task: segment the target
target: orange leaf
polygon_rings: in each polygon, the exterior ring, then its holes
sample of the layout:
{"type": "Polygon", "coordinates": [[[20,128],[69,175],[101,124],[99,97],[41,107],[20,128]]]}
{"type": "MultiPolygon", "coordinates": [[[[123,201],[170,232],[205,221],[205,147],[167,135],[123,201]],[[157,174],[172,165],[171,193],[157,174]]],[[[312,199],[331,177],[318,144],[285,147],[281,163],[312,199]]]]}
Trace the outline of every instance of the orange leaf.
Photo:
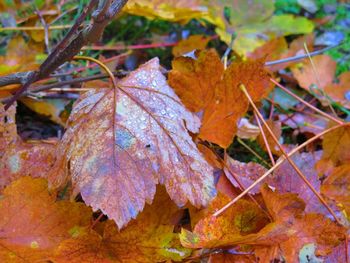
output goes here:
{"type": "Polygon", "coordinates": [[[213,99],[216,85],[220,82],[224,69],[223,65],[218,55],[215,50],[211,49],[210,50],[198,51],[195,53],[196,59],[188,57],[181,57],[175,58],[172,62],[172,69],[169,73],[169,77],[168,81],[170,86],[174,89],[177,94],[186,107],[193,112],[198,112],[206,108],[210,101],[213,99]]]}
{"type": "MultiPolygon", "coordinates": [[[[318,255],[325,255],[330,253],[335,246],[339,245],[344,238],[345,229],[336,224],[322,215],[318,214],[304,214],[305,203],[293,193],[281,194],[274,192],[265,185],[261,190],[268,211],[274,221],[268,224],[260,230],[247,235],[243,235],[237,231],[234,218],[239,214],[231,207],[222,215],[218,217],[207,217],[201,220],[196,226],[193,233],[183,229],[180,235],[181,242],[185,247],[198,248],[231,247],[235,245],[249,245],[256,246],[259,255],[265,254],[264,259],[267,262],[278,260],[276,251],[276,247],[279,246],[283,255],[287,262],[298,262],[299,257],[299,253],[305,245],[312,243],[316,246],[318,255]],[[265,251],[260,250],[265,247],[265,251]],[[270,255],[269,259],[266,255],[270,255]]],[[[255,220],[246,222],[252,223],[255,220]]]]}
{"type": "Polygon", "coordinates": [[[203,35],[192,35],[186,39],[179,41],[179,42],[172,50],[172,54],[175,56],[180,56],[194,50],[204,50],[206,47],[211,38],[203,35]]]}
{"type": "MultiPolygon", "coordinates": [[[[64,136],[59,151],[63,159],[56,164],[56,169],[64,169],[70,161],[70,172],[74,186],[81,192],[82,197],[87,204],[92,206],[94,210],[100,209],[107,215],[116,222],[119,228],[123,226],[132,218],[136,218],[138,212],[143,210],[145,202],[151,202],[155,193],[157,183],[164,184],[172,200],[182,207],[188,201],[197,206],[206,205],[215,195],[212,169],[203,158],[187,131],[198,132],[200,122],[198,118],[183,107],[178,98],[168,85],[165,78],[160,71],[158,59],[153,59],[119,82],[119,89],[105,88],[101,87],[85,93],[75,104],[68,122],[68,128],[64,136]]],[[[56,178],[57,172],[53,171],[54,185],[59,185],[67,178],[60,176],[56,178]]]]}
{"type": "Polygon", "coordinates": [[[347,164],[350,160],[350,126],[347,125],[326,134],[324,137],[322,145],[323,145],[323,153],[322,160],[331,160],[334,166],[337,166],[341,164],[347,164]]]}
{"type": "Polygon", "coordinates": [[[319,55],[312,58],[313,62],[315,66],[315,71],[310,61],[308,60],[300,67],[293,67],[292,70],[294,76],[298,81],[300,86],[305,89],[309,91],[313,84],[319,89],[323,90],[327,85],[331,84],[335,75],[336,66],[336,62],[330,57],[326,55],[319,55]]]}
{"type": "Polygon", "coordinates": [[[252,98],[255,102],[259,101],[268,94],[271,86],[269,82],[269,75],[264,69],[264,60],[250,61],[249,60],[245,62],[233,62],[224,73],[222,81],[216,86],[214,99],[210,101],[210,104],[206,107],[203,118],[203,122],[199,136],[203,139],[217,144],[226,149],[231,143],[233,138],[237,131],[237,121],[244,115],[248,108],[249,103],[242,91],[240,90],[239,85],[243,84],[252,98]]]}
{"type": "Polygon", "coordinates": [[[339,103],[343,106],[347,108],[350,108],[350,94],[349,90],[350,82],[350,71],[342,73],[339,77],[339,83],[335,84],[330,84],[326,86],[325,85],[324,91],[333,101],[339,103]]]}
{"type": "Polygon", "coordinates": [[[346,211],[346,216],[350,219],[350,164],[345,164],[335,168],[330,175],[323,183],[321,187],[321,191],[326,197],[335,201],[346,211]]]}
{"type": "Polygon", "coordinates": [[[188,256],[191,250],[182,248],[179,242],[178,235],[173,232],[174,227],[171,223],[171,218],[178,210],[177,206],[172,202],[163,188],[159,189],[152,205],[146,205],[144,211],[140,213],[136,219],[132,221],[120,232],[113,221],[107,221],[102,235],[92,231],[86,235],[78,238],[72,238],[61,243],[55,254],[55,262],[59,263],[68,262],[72,263],[87,262],[95,263],[100,262],[123,262],[127,263],[142,262],[148,263],[159,262],[172,259],[178,261],[188,256]]]}
{"type": "Polygon", "coordinates": [[[55,202],[57,196],[48,192],[46,180],[42,179],[35,179],[28,177],[23,177],[14,182],[5,189],[0,204],[0,262],[35,262],[39,260],[45,261],[48,256],[52,255],[54,249],[63,240],[69,238],[80,229],[89,225],[91,216],[91,210],[82,203],[74,203],[67,201],[61,201],[55,202]]]}
{"type": "Polygon", "coordinates": [[[7,147],[1,159],[0,157],[0,175],[1,173],[0,182],[0,191],[7,185],[21,177],[26,176],[30,176],[36,178],[42,177],[46,178],[48,173],[52,167],[54,163],[55,159],[55,153],[57,140],[53,139],[49,142],[34,141],[26,143],[18,139],[16,143],[12,143],[9,147],[7,147]]]}

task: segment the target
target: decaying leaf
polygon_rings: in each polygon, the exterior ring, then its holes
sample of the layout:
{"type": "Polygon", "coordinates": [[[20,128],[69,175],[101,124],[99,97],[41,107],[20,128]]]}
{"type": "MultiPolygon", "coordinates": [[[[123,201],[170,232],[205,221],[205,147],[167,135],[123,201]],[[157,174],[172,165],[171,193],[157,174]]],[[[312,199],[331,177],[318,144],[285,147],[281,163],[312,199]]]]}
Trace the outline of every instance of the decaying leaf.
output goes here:
{"type": "MultiPolygon", "coordinates": [[[[68,128],[63,138],[59,151],[62,158],[56,165],[56,169],[65,169],[70,164],[70,172],[73,184],[80,193],[85,202],[95,210],[99,209],[116,222],[119,228],[123,226],[132,218],[136,218],[138,212],[143,210],[146,200],[149,204],[153,199],[157,183],[164,184],[171,198],[180,206],[185,205],[188,200],[196,206],[206,205],[215,195],[212,169],[201,155],[189,134],[188,130],[194,133],[198,132],[200,122],[197,117],[185,109],[172,89],[168,86],[165,78],[160,71],[158,59],[153,59],[119,82],[119,89],[115,90],[108,85],[99,82],[95,83],[97,88],[85,93],[75,104],[68,122],[68,128]]],[[[58,186],[67,179],[66,176],[58,176],[54,171],[50,177],[54,185],[58,186]]]]}
{"type": "Polygon", "coordinates": [[[92,215],[91,210],[82,203],[74,203],[67,201],[61,201],[55,202],[57,196],[53,193],[49,193],[47,189],[47,183],[45,179],[34,179],[30,177],[23,177],[9,185],[4,191],[0,203],[0,262],[35,262],[47,260],[61,241],[75,235],[82,229],[88,226],[92,215]]]}
{"type": "MultiPolygon", "coordinates": [[[[324,213],[328,216],[328,212],[320,202],[318,198],[315,195],[304,182],[300,177],[295,170],[288,161],[284,161],[282,165],[276,169],[274,173],[268,177],[267,183],[277,189],[282,193],[297,193],[299,197],[305,201],[306,207],[305,212],[311,212],[324,213]]],[[[315,168],[315,164],[320,160],[322,155],[322,151],[313,152],[297,153],[290,158],[302,172],[314,188],[316,190],[319,192],[320,190],[321,181],[315,168]]]]}
{"type": "Polygon", "coordinates": [[[23,142],[20,138],[15,142],[11,143],[6,149],[2,157],[0,157],[0,191],[12,182],[24,176],[30,176],[34,178],[40,178],[38,177],[46,178],[55,161],[55,153],[57,140],[53,139],[49,141],[41,141],[23,142]]]}
{"type": "Polygon", "coordinates": [[[277,256],[281,254],[287,262],[298,262],[300,252],[306,244],[315,244],[317,255],[327,255],[344,239],[345,229],[320,214],[304,214],[305,203],[294,194],[289,193],[285,194],[281,194],[274,192],[265,185],[261,190],[264,201],[268,211],[274,221],[268,224],[257,232],[245,235],[240,234],[236,229],[234,217],[238,214],[233,212],[232,207],[219,217],[209,216],[201,220],[196,226],[193,233],[183,229],[180,235],[181,242],[185,247],[196,248],[207,248],[230,247],[237,245],[250,245],[258,251],[258,255],[265,255],[264,260],[268,262],[281,259],[277,256]],[[275,253],[277,248],[281,253],[275,253]]]}
{"type": "Polygon", "coordinates": [[[161,262],[172,259],[178,261],[190,255],[191,250],[181,247],[177,234],[173,233],[174,226],[171,222],[171,218],[178,209],[176,205],[172,202],[163,188],[159,188],[152,205],[146,205],[145,209],[140,213],[136,219],[131,221],[125,229],[118,231],[118,229],[113,221],[106,221],[102,235],[92,231],[81,237],[69,239],[61,243],[55,254],[55,262],[59,263],[68,262],[72,263],[79,262],[122,262],[128,263],[141,262],[148,263],[161,262]]]}
{"type": "Polygon", "coordinates": [[[345,210],[347,219],[349,220],[350,216],[350,164],[346,164],[337,167],[333,170],[331,174],[326,178],[321,187],[322,194],[328,198],[333,200],[337,203],[341,210],[345,210]]]}

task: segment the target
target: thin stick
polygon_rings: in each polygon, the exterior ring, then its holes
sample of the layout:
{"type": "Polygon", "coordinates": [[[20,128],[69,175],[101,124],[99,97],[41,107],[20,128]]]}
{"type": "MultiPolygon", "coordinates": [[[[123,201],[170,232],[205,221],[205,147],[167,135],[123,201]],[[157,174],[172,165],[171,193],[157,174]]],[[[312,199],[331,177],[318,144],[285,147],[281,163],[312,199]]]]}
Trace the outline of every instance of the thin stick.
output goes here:
{"type": "MultiPolygon", "coordinates": [[[[316,78],[317,85],[319,89],[323,88],[322,86],[321,88],[321,83],[319,74],[312,58],[310,55],[310,53],[306,44],[305,42],[304,44],[304,48],[308,57],[309,61],[310,61],[313,72],[316,78]]],[[[329,103],[329,106],[334,115],[337,116],[337,115],[331,103],[329,103]]]]}
{"type": "MultiPolygon", "coordinates": [[[[220,215],[231,206],[248,193],[256,186],[259,184],[275,170],[282,165],[282,164],[286,159],[283,155],[282,158],[276,162],[276,164],[272,167],[263,175],[258,179],[244,191],[242,193],[232,200],[219,210],[212,215],[216,217],[220,215]]],[[[345,124],[338,125],[330,128],[316,135],[297,147],[287,154],[288,157],[290,157],[309,144],[318,139],[324,135],[335,130],[344,126],[350,126],[350,123],[343,123],[345,124]]]]}
{"type": "Polygon", "coordinates": [[[328,119],[333,121],[339,124],[344,124],[344,122],[322,111],[312,105],[290,91],[275,80],[271,78],[270,77],[270,81],[276,85],[289,95],[296,99],[305,105],[328,119]]]}
{"type": "MultiPolygon", "coordinates": [[[[292,57],[282,59],[273,61],[266,62],[265,65],[266,66],[270,66],[278,64],[282,64],[283,63],[297,61],[308,57],[308,55],[306,54],[302,55],[299,55],[292,57]]],[[[323,53],[329,50],[341,45],[343,43],[339,43],[339,44],[334,45],[309,53],[309,56],[315,56],[323,53]]]]}
{"type": "Polygon", "coordinates": [[[271,151],[271,149],[268,142],[264,131],[262,126],[261,125],[261,124],[258,117],[257,116],[255,112],[254,111],[254,116],[255,118],[261,133],[263,140],[269,156],[271,161],[272,165],[275,165],[275,161],[271,151]]]}
{"type": "Polygon", "coordinates": [[[278,146],[284,156],[300,177],[310,189],[318,198],[320,201],[327,209],[332,215],[336,221],[340,224],[340,222],[337,217],[335,213],[327,203],[324,198],[320,195],[312,185],[307,179],[300,169],[296,165],[293,160],[290,159],[290,158],[283,148],[279,143],[278,139],[276,137],[273,132],[265,121],[263,117],[260,113],[243,84],[241,84],[240,87],[243,92],[249,101],[255,112],[262,122],[270,134],[271,137],[278,146]]]}

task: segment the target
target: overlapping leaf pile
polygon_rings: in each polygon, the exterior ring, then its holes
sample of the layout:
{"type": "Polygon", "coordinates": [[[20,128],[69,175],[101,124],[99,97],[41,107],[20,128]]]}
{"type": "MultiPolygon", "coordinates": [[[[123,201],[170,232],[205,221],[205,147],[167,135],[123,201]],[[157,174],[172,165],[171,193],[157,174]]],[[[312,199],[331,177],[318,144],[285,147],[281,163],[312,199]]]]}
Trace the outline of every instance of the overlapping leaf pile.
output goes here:
{"type": "MultiPolygon", "coordinates": [[[[349,109],[349,71],[335,77],[336,62],[326,55],[315,56],[312,61],[288,62],[270,66],[266,62],[304,53],[305,46],[313,50],[314,37],[310,35],[296,37],[288,44],[284,36],[312,32],[314,25],[309,19],[287,15],[274,15],[274,1],[217,1],[215,5],[205,0],[181,1],[129,1],[124,11],[130,14],[182,23],[195,19],[203,19],[213,24],[219,37],[229,45],[233,39],[234,56],[221,58],[215,49],[204,49],[212,37],[196,35],[180,42],[173,50],[172,69],[165,75],[158,58],[150,60],[118,81],[116,88],[108,81],[94,81],[84,84],[85,91],[74,103],[68,120],[60,114],[68,104],[39,103],[29,97],[21,101],[37,112],[47,115],[67,129],[61,139],[23,141],[17,133],[14,104],[7,112],[0,103],[0,235],[0,262],[168,262],[172,261],[213,262],[345,262],[350,206],[350,126],[339,117],[349,109]],[[239,142],[252,152],[260,163],[236,161],[234,143],[239,142]],[[292,88],[292,97],[273,85],[276,76],[292,87],[298,85],[301,89],[292,88]],[[313,95],[312,105],[322,107],[323,113],[297,98],[309,99],[313,95]],[[294,150],[299,142],[309,140],[305,150],[294,150]],[[259,113],[268,120],[258,121],[259,113]],[[251,188],[248,194],[241,196],[246,188],[251,188]],[[256,183],[263,175],[265,181],[256,183]]],[[[42,52],[43,32],[28,34],[28,44],[18,35],[9,42],[7,55],[1,57],[0,75],[34,69],[38,66],[36,54],[42,52]]],[[[14,10],[22,5],[0,2],[0,9],[26,25],[38,24],[38,20],[30,12],[21,18],[14,10]]],[[[60,13],[51,0],[39,5],[48,21],[60,13]]],[[[18,86],[11,86],[0,90],[0,98],[7,95],[18,86]]]]}

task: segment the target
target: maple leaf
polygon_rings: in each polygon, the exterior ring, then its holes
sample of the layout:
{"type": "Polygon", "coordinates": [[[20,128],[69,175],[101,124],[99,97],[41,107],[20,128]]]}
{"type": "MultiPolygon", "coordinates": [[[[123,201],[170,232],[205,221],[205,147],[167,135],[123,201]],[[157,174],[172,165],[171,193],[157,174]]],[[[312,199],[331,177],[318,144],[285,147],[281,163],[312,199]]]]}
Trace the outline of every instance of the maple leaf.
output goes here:
{"type": "Polygon", "coordinates": [[[245,62],[233,62],[225,71],[222,78],[222,81],[217,84],[214,97],[205,109],[199,136],[203,139],[217,144],[226,149],[230,145],[237,130],[237,122],[247,111],[249,103],[243,92],[240,89],[240,84],[243,84],[252,98],[254,102],[258,102],[267,95],[271,87],[269,80],[269,75],[264,69],[264,60],[249,61],[249,60],[245,62]]]}
{"type": "Polygon", "coordinates": [[[45,179],[34,179],[30,177],[23,177],[9,185],[4,191],[0,202],[0,212],[2,216],[0,218],[0,262],[35,262],[39,260],[45,260],[52,254],[54,249],[63,240],[71,237],[75,230],[88,226],[92,215],[91,210],[82,203],[74,203],[67,201],[61,201],[55,202],[57,195],[47,192],[47,183],[45,179]]]}
{"type": "Polygon", "coordinates": [[[191,250],[181,247],[177,234],[173,232],[174,226],[171,222],[172,217],[178,210],[177,206],[172,202],[163,188],[158,188],[155,198],[152,205],[146,205],[145,209],[138,215],[137,219],[131,221],[126,228],[119,231],[113,221],[107,221],[101,234],[93,231],[77,238],[73,238],[63,241],[56,251],[54,261],[59,263],[68,261],[72,263],[79,262],[123,262],[127,263],[142,262],[146,263],[161,262],[172,259],[172,260],[179,261],[190,255],[191,250]]]}
{"type": "Polygon", "coordinates": [[[174,89],[177,94],[186,107],[193,112],[198,112],[206,108],[209,102],[213,99],[216,85],[220,82],[224,71],[224,67],[217,53],[213,48],[208,50],[199,51],[195,51],[196,59],[189,57],[181,57],[175,58],[172,62],[172,69],[169,73],[168,81],[170,86],[174,89]]]}
{"type": "Polygon", "coordinates": [[[224,148],[228,147],[237,131],[237,121],[244,115],[248,108],[249,103],[239,86],[241,83],[245,86],[253,100],[257,102],[267,95],[271,87],[269,80],[269,73],[263,69],[264,64],[263,60],[240,62],[233,62],[225,71],[218,55],[213,49],[195,52],[196,58],[184,57],[178,57],[172,61],[173,68],[169,74],[169,83],[175,90],[187,108],[194,112],[204,111],[199,137],[203,139],[217,144],[224,148]]]}
{"type": "MultiPolygon", "coordinates": [[[[127,77],[119,82],[119,89],[115,90],[102,83],[97,84],[97,88],[85,93],[75,104],[68,122],[68,127],[58,151],[62,159],[57,162],[56,169],[65,169],[70,162],[70,171],[73,184],[80,193],[86,204],[91,205],[95,210],[100,209],[107,215],[116,222],[119,228],[126,224],[131,218],[136,218],[138,212],[142,210],[146,201],[152,201],[157,183],[164,184],[171,198],[180,206],[185,205],[188,200],[196,206],[206,205],[215,194],[212,170],[200,153],[188,133],[187,129],[194,133],[198,132],[200,122],[198,118],[183,107],[173,90],[168,86],[165,78],[161,73],[158,59],[153,59],[142,66],[127,77]]],[[[59,177],[55,171],[49,176],[54,185],[59,186],[67,179],[64,175],[59,177]]]]}
{"type": "Polygon", "coordinates": [[[320,214],[304,214],[305,203],[294,194],[289,193],[285,194],[281,194],[274,192],[265,185],[261,190],[262,195],[268,211],[274,221],[265,226],[257,232],[246,235],[241,235],[237,230],[233,218],[237,215],[233,211],[232,206],[229,210],[219,217],[209,216],[201,220],[195,227],[193,233],[183,229],[180,235],[180,241],[185,247],[196,248],[231,247],[237,245],[250,245],[256,247],[258,255],[263,257],[266,262],[280,258],[274,258],[280,254],[275,252],[279,245],[283,255],[287,262],[298,262],[299,251],[303,249],[304,245],[312,243],[316,246],[318,255],[325,255],[330,253],[333,247],[337,246],[344,238],[345,229],[320,214]],[[267,258],[266,254],[270,255],[267,258]]]}

